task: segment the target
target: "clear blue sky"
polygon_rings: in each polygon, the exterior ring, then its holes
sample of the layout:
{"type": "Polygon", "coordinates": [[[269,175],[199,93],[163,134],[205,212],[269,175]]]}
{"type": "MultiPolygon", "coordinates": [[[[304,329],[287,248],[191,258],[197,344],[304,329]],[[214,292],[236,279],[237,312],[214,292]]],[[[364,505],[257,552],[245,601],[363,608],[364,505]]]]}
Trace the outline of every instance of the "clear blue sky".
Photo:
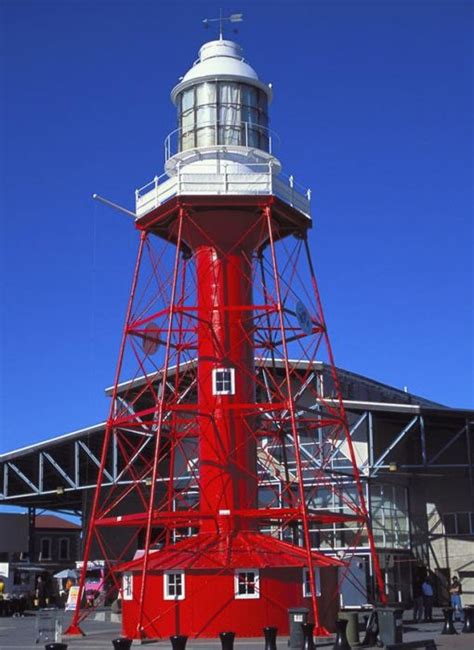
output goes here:
{"type": "Polygon", "coordinates": [[[112,381],[137,240],[131,221],[89,199],[94,191],[133,208],[133,191],[163,170],[163,139],[176,125],[169,92],[196,57],[199,46],[214,33],[202,28],[201,19],[226,11],[244,11],[245,20],[236,38],[263,80],[273,82],[272,126],[283,140],[280,155],[285,171],[313,189],[315,227],[312,234],[312,247],[336,360],[340,366],[452,406],[473,407],[473,244],[472,3],[453,0],[351,0],[244,2],[74,0],[1,1],[2,16],[1,275],[2,372],[0,450],[5,451],[106,419],[108,405],[102,389],[112,381]]]}

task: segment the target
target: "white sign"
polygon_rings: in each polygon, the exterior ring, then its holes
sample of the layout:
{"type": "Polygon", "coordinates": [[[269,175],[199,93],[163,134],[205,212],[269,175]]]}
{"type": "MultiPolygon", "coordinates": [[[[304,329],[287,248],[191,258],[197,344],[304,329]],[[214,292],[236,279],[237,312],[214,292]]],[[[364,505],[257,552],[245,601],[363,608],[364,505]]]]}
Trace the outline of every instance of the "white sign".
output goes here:
{"type": "Polygon", "coordinates": [[[68,598],[65,609],[66,611],[75,610],[78,599],[79,593],[79,585],[74,585],[69,588],[68,598]]]}
{"type": "Polygon", "coordinates": [[[9,576],[9,563],[7,562],[0,562],[0,576],[2,576],[8,578],[9,576]]]}

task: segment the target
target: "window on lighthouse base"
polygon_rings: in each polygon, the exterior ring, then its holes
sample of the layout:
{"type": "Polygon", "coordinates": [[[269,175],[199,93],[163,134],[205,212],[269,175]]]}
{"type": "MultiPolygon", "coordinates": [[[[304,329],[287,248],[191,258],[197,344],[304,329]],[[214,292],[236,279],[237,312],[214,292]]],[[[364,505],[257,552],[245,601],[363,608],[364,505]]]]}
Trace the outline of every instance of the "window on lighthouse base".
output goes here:
{"type": "MultiPolygon", "coordinates": [[[[308,568],[303,568],[303,597],[311,597],[310,576],[308,568]]],[[[321,596],[321,589],[320,570],[317,566],[314,570],[314,576],[316,591],[316,596],[321,596]]]]}
{"type": "Polygon", "coordinates": [[[243,569],[235,571],[234,584],[234,594],[236,599],[256,599],[260,598],[259,571],[256,569],[243,569]]]}
{"type": "Polygon", "coordinates": [[[164,600],[183,600],[185,597],[185,577],[183,571],[166,571],[163,576],[164,596],[164,600]]]}
{"type": "Polygon", "coordinates": [[[231,395],[235,394],[235,368],[215,368],[212,373],[213,395],[231,395]]]}

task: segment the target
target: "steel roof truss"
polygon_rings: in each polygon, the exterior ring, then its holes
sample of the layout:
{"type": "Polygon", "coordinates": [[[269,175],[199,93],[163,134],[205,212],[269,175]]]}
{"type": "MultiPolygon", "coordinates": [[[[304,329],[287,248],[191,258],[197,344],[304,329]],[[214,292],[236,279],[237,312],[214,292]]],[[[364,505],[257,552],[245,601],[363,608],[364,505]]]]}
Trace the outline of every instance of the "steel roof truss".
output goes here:
{"type": "MultiPolygon", "coordinates": [[[[98,468],[100,468],[100,462],[90,449],[87,446],[84,442],[78,440],[78,444],[80,447],[87,455],[98,468]]],[[[115,482],[111,474],[104,468],[104,474],[108,479],[111,483],[115,482]]]]}
{"type": "Polygon", "coordinates": [[[40,452],[40,460],[43,456],[53,466],[61,477],[68,483],[71,488],[77,488],[77,485],[70,477],[66,472],[52,456],[47,452],[40,452]]]}
{"type": "Polygon", "coordinates": [[[399,434],[386,449],[383,453],[374,464],[373,469],[372,476],[375,477],[382,466],[385,459],[389,454],[401,441],[414,426],[419,420],[419,415],[416,415],[402,430],[399,434]]]}
{"type": "Polygon", "coordinates": [[[11,468],[19,478],[31,488],[34,493],[39,494],[40,488],[33,483],[14,463],[8,461],[7,467],[11,468]]]}

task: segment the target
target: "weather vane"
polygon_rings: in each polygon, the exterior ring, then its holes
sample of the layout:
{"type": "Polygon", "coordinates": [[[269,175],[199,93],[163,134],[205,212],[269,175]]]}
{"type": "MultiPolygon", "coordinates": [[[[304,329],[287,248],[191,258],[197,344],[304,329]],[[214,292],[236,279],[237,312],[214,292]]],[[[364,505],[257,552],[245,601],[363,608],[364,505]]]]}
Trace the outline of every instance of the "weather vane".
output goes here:
{"type": "Polygon", "coordinates": [[[235,23],[243,21],[243,14],[239,13],[231,14],[230,16],[224,17],[223,14],[222,9],[220,9],[220,14],[219,18],[207,18],[203,20],[203,24],[207,29],[210,25],[210,23],[219,22],[219,39],[222,40],[223,38],[223,34],[224,22],[228,22],[235,23]]]}

